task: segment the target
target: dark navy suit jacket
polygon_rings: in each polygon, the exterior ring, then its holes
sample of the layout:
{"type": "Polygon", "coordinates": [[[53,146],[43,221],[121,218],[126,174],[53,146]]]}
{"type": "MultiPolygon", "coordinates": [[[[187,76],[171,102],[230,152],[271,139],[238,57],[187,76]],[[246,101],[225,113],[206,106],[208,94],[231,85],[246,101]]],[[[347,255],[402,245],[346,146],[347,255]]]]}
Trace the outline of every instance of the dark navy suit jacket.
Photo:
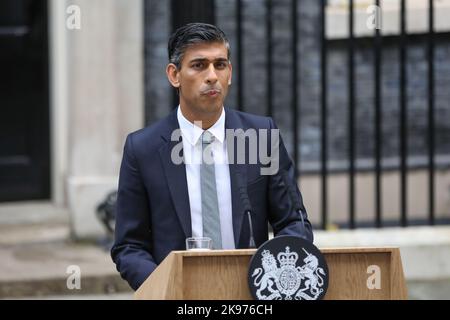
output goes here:
{"type": "MultiPolygon", "coordinates": [[[[191,218],[185,167],[184,163],[177,165],[171,161],[172,148],[180,142],[171,140],[172,131],[179,128],[175,109],[169,116],[150,126],[130,134],[126,140],[120,172],[118,192],[115,234],[115,241],[110,254],[121,275],[130,285],[135,290],[141,285],[162,260],[173,250],[185,250],[185,238],[191,237],[191,218]]],[[[250,235],[248,218],[245,214],[245,208],[241,196],[241,186],[247,187],[247,192],[252,208],[252,221],[256,246],[258,247],[268,239],[268,222],[272,227],[275,235],[295,235],[313,241],[312,229],[303,204],[300,193],[295,182],[293,164],[280,137],[279,150],[279,172],[273,175],[261,175],[260,169],[264,166],[259,162],[255,164],[229,164],[232,199],[232,220],[236,248],[248,248],[250,235]],[[303,226],[299,213],[295,210],[281,173],[287,174],[295,187],[302,207],[302,212],[305,224],[303,226]]],[[[225,108],[225,129],[269,129],[277,129],[271,118],[253,115],[225,108]]]]}

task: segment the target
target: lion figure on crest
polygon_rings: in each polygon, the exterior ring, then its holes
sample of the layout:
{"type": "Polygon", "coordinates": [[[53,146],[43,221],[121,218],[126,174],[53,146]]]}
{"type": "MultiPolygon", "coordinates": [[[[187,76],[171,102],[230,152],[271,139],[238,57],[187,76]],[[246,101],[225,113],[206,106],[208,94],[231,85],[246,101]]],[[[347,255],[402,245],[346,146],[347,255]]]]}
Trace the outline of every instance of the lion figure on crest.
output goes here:
{"type": "Polygon", "coordinates": [[[273,255],[268,250],[264,250],[262,254],[262,264],[263,268],[259,268],[255,269],[252,275],[255,279],[254,280],[254,285],[260,288],[256,292],[257,297],[262,300],[271,300],[275,299],[279,300],[283,298],[282,297],[278,290],[273,288],[274,284],[278,281],[278,277],[279,269],[277,265],[277,262],[273,255]],[[270,293],[268,296],[262,293],[266,288],[270,293]],[[264,268],[264,273],[262,272],[264,268]]]}

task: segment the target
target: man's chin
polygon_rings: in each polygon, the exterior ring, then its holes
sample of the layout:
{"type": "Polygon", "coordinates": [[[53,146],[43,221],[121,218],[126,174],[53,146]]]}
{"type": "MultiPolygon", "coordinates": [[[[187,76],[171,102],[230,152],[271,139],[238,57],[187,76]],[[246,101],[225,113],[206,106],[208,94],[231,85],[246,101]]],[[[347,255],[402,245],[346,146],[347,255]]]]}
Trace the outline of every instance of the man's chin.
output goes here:
{"type": "Polygon", "coordinates": [[[203,113],[213,114],[218,112],[222,110],[222,104],[216,104],[218,105],[214,105],[204,106],[202,109],[201,107],[203,113]]]}

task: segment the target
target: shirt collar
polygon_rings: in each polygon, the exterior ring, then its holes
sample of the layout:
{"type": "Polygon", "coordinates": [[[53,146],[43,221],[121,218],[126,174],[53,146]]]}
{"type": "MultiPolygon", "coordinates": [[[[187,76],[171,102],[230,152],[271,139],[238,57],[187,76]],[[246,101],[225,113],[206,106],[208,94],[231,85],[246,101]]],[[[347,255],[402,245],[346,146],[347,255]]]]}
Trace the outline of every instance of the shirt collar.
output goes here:
{"type": "MultiPolygon", "coordinates": [[[[200,140],[201,136],[205,130],[195,125],[185,118],[181,111],[179,106],[177,112],[177,117],[180,128],[183,135],[191,145],[195,145],[200,140]]],[[[224,143],[225,133],[225,112],[223,107],[222,112],[218,120],[208,130],[220,143],[224,143]]]]}

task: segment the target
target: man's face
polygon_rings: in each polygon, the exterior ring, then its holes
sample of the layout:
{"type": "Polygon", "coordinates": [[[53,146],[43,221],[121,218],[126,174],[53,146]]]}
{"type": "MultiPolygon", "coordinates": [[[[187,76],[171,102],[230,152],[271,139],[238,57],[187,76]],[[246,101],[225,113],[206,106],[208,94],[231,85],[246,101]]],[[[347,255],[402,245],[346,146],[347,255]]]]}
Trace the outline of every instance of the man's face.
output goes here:
{"type": "Polygon", "coordinates": [[[228,51],[224,43],[217,42],[210,43],[202,43],[189,46],[184,53],[181,64],[181,68],[176,70],[172,64],[172,73],[170,70],[170,63],[168,67],[168,73],[169,79],[173,86],[179,88],[180,104],[187,112],[199,116],[213,113],[218,113],[221,109],[228,92],[228,88],[231,83],[232,67],[228,59],[228,51]]]}

